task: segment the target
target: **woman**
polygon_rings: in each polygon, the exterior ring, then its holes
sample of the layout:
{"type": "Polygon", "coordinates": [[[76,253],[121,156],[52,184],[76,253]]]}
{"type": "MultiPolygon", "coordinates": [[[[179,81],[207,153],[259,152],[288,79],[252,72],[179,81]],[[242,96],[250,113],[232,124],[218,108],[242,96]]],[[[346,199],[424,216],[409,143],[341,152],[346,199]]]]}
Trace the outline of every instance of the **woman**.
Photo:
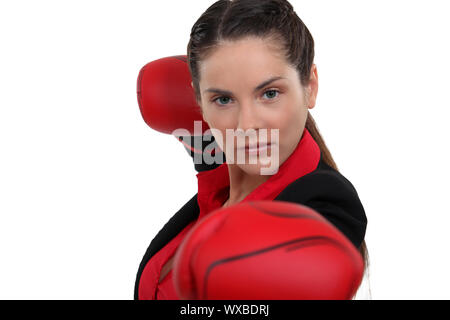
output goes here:
{"type": "MultiPolygon", "coordinates": [[[[367,252],[364,240],[367,221],[364,210],[354,188],[346,178],[340,174],[309,112],[315,105],[318,88],[317,68],[314,62],[314,41],[307,28],[296,14],[288,0],[219,0],[208,8],[193,26],[187,50],[193,89],[205,121],[213,131],[217,142],[227,157],[228,163],[197,173],[199,192],[169,221],[152,242],[141,264],[136,281],[135,299],[178,299],[173,284],[171,275],[173,256],[186,233],[201,218],[216,209],[251,200],[277,200],[294,201],[311,207],[323,215],[348,237],[359,250],[367,266],[367,252]],[[235,141],[218,139],[226,136],[226,129],[236,129],[260,131],[265,128],[268,133],[265,140],[261,138],[258,151],[262,150],[262,140],[274,143],[264,146],[269,158],[274,151],[278,153],[279,170],[269,175],[260,174],[268,161],[259,156],[256,163],[231,161],[231,153],[237,150],[235,141]],[[271,141],[272,133],[278,132],[278,139],[271,141]]],[[[246,154],[252,153],[247,147],[246,154]]]]}

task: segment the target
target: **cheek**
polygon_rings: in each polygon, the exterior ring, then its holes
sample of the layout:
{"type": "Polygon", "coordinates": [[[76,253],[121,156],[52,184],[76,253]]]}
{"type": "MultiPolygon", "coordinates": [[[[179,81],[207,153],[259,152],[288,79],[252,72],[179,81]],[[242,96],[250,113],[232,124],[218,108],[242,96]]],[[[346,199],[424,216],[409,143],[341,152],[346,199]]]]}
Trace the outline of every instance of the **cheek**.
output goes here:
{"type": "Polygon", "coordinates": [[[208,120],[208,124],[210,128],[214,132],[214,136],[218,138],[219,138],[220,134],[223,138],[224,144],[226,141],[226,130],[229,129],[233,129],[235,128],[233,120],[233,116],[230,114],[220,113],[222,114],[210,114],[208,120]]]}
{"type": "Polygon", "coordinates": [[[294,150],[299,141],[304,128],[304,120],[305,116],[300,108],[283,113],[283,115],[277,119],[277,123],[279,130],[280,128],[279,135],[280,156],[284,155],[289,154],[294,150]]]}
{"type": "Polygon", "coordinates": [[[229,110],[224,110],[220,111],[216,110],[212,110],[207,113],[206,116],[209,122],[208,123],[215,128],[222,130],[224,130],[227,128],[234,128],[234,121],[235,117],[234,113],[229,110]]]}
{"type": "Polygon", "coordinates": [[[221,150],[226,150],[224,149],[225,135],[225,131],[217,128],[210,128],[212,133],[214,137],[214,139],[218,146],[221,150]]]}
{"type": "Polygon", "coordinates": [[[286,108],[284,112],[279,112],[274,119],[272,123],[272,128],[278,128],[280,131],[280,136],[282,135],[286,136],[295,135],[300,129],[302,122],[303,115],[299,107],[295,109],[291,108],[290,109],[286,108]]]}

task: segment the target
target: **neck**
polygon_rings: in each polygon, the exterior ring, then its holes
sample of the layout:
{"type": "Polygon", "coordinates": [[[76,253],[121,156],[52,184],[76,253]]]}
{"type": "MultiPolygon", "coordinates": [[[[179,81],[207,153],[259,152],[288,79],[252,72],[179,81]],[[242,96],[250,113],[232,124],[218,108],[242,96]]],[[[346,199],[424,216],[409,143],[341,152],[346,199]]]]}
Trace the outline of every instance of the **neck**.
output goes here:
{"type": "Polygon", "coordinates": [[[229,164],[228,167],[230,183],[229,197],[225,203],[224,203],[223,207],[229,206],[239,202],[242,200],[255,189],[270,178],[270,175],[253,175],[249,174],[244,171],[237,165],[233,164],[229,164]]]}

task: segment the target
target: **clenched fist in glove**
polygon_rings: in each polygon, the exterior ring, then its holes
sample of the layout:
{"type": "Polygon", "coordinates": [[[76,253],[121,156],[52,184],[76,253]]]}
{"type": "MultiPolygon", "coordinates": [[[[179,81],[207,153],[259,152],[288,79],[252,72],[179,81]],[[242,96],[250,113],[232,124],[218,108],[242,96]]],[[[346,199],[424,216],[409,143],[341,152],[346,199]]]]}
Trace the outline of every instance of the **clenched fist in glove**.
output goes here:
{"type": "Polygon", "coordinates": [[[256,300],[351,299],[360,285],[363,273],[363,260],[357,249],[344,235],[322,216],[311,208],[290,202],[262,200],[263,201],[245,202],[211,212],[196,224],[185,237],[174,257],[173,278],[176,291],[181,299],[243,299],[256,300]]]}
{"type": "Polygon", "coordinates": [[[140,70],[137,81],[137,97],[141,114],[145,122],[155,130],[167,134],[173,134],[183,145],[188,152],[194,159],[195,169],[200,172],[216,168],[219,164],[205,162],[201,155],[205,152],[214,155],[218,153],[217,158],[225,162],[225,155],[218,147],[208,125],[203,119],[200,106],[196,102],[194,91],[191,85],[191,79],[186,56],[181,55],[161,58],[148,63],[140,70]],[[182,130],[177,135],[175,130],[182,130]]]}

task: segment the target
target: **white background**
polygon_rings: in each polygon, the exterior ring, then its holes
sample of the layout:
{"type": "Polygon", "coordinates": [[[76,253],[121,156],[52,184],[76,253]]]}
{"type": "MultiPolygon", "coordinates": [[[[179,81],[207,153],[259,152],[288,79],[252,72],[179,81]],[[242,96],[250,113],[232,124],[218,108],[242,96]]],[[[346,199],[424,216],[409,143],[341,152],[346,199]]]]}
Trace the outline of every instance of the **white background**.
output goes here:
{"type": "MultiPolygon", "coordinates": [[[[136,81],[139,70],[144,64],[162,57],[185,54],[192,25],[213,1],[2,1],[0,5],[0,299],[132,299],[136,273],[142,257],[151,240],[173,214],[196,193],[196,172],[189,156],[175,138],[151,130],[141,118],[136,99],[136,81]]],[[[448,253],[450,218],[448,184],[450,99],[448,93],[450,66],[448,1],[291,1],[294,8],[314,37],[319,80],[319,92],[316,107],[311,111],[341,171],[357,189],[369,220],[366,237],[371,260],[370,276],[373,299],[450,299],[450,257],[448,253]]]]}

